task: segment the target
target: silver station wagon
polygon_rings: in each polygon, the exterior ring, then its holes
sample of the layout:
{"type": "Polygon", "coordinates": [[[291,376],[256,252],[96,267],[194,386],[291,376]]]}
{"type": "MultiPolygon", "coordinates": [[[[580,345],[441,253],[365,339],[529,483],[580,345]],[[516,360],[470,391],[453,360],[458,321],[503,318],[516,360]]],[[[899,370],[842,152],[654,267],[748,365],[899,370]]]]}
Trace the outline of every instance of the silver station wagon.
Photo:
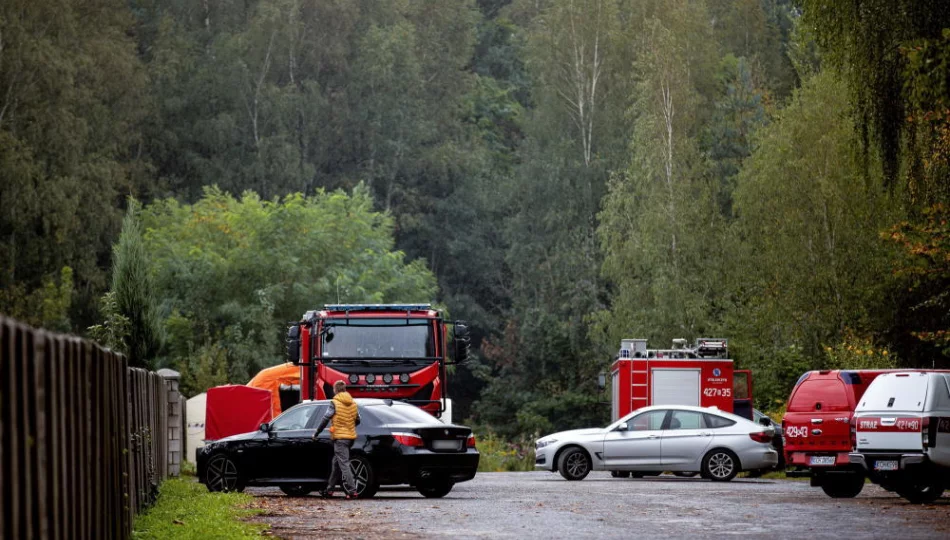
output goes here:
{"type": "Polygon", "coordinates": [[[670,471],[681,476],[699,475],[715,481],[729,481],[742,471],[774,468],[778,461],[778,453],[772,445],[774,429],[717,409],[674,405],[659,405],[638,409],[606,427],[565,431],[545,436],[536,441],[536,468],[559,472],[566,480],[582,480],[592,471],[611,471],[615,477],[640,477],[670,471]]]}

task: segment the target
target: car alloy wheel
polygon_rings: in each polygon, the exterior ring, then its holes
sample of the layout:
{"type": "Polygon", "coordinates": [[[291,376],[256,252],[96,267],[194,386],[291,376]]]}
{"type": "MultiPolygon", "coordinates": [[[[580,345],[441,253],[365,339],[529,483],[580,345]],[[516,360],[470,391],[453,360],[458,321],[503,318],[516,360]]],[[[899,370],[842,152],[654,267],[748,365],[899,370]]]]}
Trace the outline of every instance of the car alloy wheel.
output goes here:
{"type": "Polygon", "coordinates": [[[206,479],[206,485],[210,492],[219,492],[242,491],[243,487],[240,484],[240,478],[235,463],[223,454],[217,454],[211,458],[207,466],[206,479]]]}
{"type": "Polygon", "coordinates": [[[560,473],[565,479],[573,481],[584,479],[589,473],[591,469],[591,464],[590,459],[584,451],[577,447],[568,449],[561,455],[558,469],[560,473]]]}
{"type": "Polygon", "coordinates": [[[367,458],[361,456],[351,458],[350,463],[351,470],[356,487],[356,494],[357,498],[369,498],[374,496],[378,490],[378,486],[375,482],[375,475],[371,464],[367,458]]]}
{"type": "Polygon", "coordinates": [[[709,478],[714,481],[728,481],[735,477],[738,472],[738,463],[737,459],[733,453],[727,450],[714,450],[708,454],[704,460],[703,465],[704,471],[709,478]]]}

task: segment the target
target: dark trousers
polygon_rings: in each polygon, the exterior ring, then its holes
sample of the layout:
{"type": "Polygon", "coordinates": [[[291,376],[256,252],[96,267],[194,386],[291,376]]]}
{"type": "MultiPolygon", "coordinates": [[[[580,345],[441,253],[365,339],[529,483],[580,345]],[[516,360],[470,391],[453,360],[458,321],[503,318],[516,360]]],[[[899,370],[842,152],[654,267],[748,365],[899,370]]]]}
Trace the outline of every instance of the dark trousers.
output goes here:
{"type": "Polygon", "coordinates": [[[341,471],[342,472],[343,486],[344,490],[349,493],[356,493],[356,487],[350,465],[349,456],[349,451],[354,442],[353,440],[341,439],[333,441],[334,449],[334,455],[331,466],[331,471],[327,486],[328,491],[334,489],[340,480],[341,471]]]}

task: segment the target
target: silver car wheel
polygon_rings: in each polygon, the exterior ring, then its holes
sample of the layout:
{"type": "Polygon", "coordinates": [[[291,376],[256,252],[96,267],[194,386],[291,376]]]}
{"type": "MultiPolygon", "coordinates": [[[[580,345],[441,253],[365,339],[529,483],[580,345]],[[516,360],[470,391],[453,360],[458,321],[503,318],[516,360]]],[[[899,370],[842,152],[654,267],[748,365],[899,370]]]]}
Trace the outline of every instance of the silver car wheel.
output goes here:
{"type": "Polygon", "coordinates": [[[723,479],[731,477],[735,468],[735,463],[733,459],[730,455],[723,452],[719,452],[712,455],[708,460],[708,464],[707,468],[710,475],[715,479],[723,479]]]}
{"type": "Polygon", "coordinates": [[[362,460],[358,458],[350,460],[350,467],[352,472],[357,494],[362,495],[365,491],[366,487],[369,482],[369,472],[366,463],[362,460]]]}
{"type": "Polygon", "coordinates": [[[588,465],[586,457],[582,453],[578,452],[568,456],[566,464],[567,469],[570,475],[576,477],[581,476],[587,473],[588,465]]]}
{"type": "Polygon", "coordinates": [[[209,460],[206,476],[206,484],[209,490],[214,492],[221,491],[237,491],[239,478],[236,465],[226,456],[222,454],[218,454],[209,460]]]}

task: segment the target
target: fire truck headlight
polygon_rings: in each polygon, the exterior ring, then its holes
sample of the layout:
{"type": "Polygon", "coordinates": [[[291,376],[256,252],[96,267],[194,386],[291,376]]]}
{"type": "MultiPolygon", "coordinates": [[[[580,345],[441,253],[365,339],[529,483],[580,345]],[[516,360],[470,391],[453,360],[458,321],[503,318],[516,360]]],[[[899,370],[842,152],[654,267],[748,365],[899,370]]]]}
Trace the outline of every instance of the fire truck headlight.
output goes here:
{"type": "Polygon", "coordinates": [[[388,373],[383,375],[383,381],[386,385],[392,383],[393,379],[393,375],[388,373]]]}
{"type": "Polygon", "coordinates": [[[372,384],[374,383],[376,378],[374,374],[368,374],[365,376],[365,380],[367,384],[372,384]]]}
{"type": "Polygon", "coordinates": [[[543,440],[538,440],[536,443],[536,449],[539,450],[549,445],[557,442],[557,440],[555,439],[541,439],[543,440]]]}
{"type": "Polygon", "coordinates": [[[359,376],[356,374],[350,374],[348,378],[349,382],[352,384],[357,384],[359,381],[359,376]]]}
{"type": "Polygon", "coordinates": [[[406,384],[408,383],[410,379],[410,375],[407,373],[404,373],[400,374],[399,379],[401,383],[406,384]]]}

